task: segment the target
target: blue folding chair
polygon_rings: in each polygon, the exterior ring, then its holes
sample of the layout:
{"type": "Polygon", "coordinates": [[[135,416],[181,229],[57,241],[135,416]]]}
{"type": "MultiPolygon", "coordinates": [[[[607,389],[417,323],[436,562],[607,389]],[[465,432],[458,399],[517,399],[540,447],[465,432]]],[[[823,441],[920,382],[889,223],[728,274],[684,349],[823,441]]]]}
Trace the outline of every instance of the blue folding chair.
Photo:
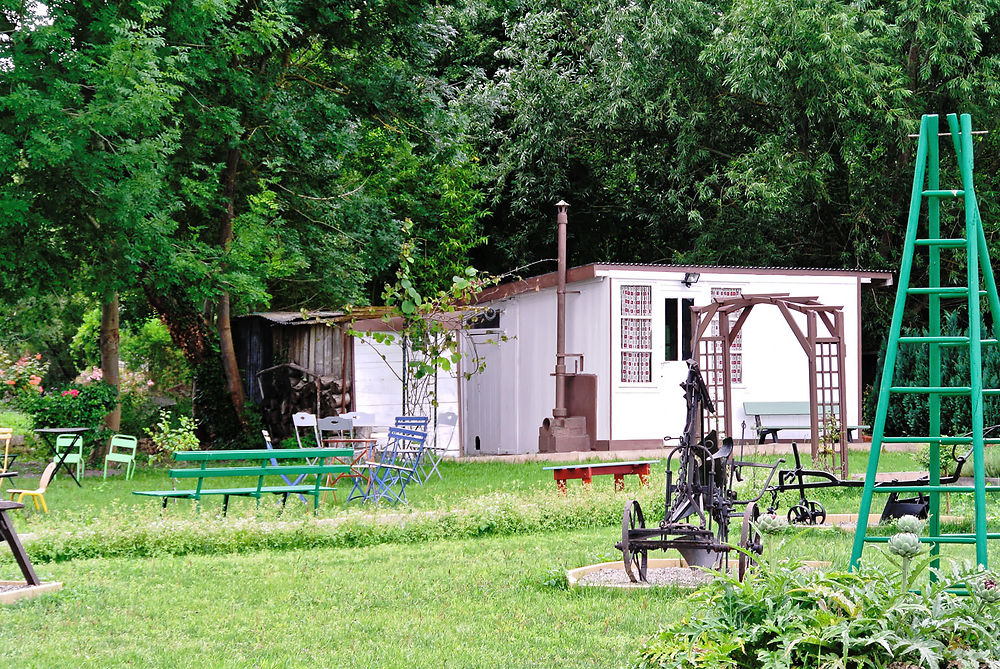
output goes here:
{"type": "Polygon", "coordinates": [[[403,428],[413,430],[426,432],[429,422],[429,418],[425,416],[399,416],[395,418],[395,427],[403,428]]]}
{"type": "MultiPolygon", "coordinates": [[[[369,469],[370,480],[365,500],[373,501],[376,505],[384,500],[406,503],[405,489],[408,483],[416,478],[419,464],[426,442],[426,433],[418,431],[392,427],[389,431],[387,443],[378,460],[365,462],[369,469]]],[[[355,487],[359,486],[356,479],[355,487]]]]}
{"type": "MultiPolygon", "coordinates": [[[[261,430],[267,450],[274,450],[274,448],[268,430],[261,430]]],[[[305,476],[305,474],[302,474],[297,477],[294,482],[288,478],[289,477],[281,473],[281,477],[287,485],[298,485],[305,476]]],[[[297,494],[303,503],[308,503],[308,501],[303,494],[297,494]]],[[[271,458],[270,461],[273,466],[278,466],[278,462],[276,458],[271,458]]]]}
{"type": "MultiPolygon", "coordinates": [[[[394,419],[395,427],[422,432],[426,433],[429,422],[429,418],[425,416],[399,416],[394,419]]],[[[416,474],[415,478],[417,483],[422,485],[429,475],[425,470],[427,466],[426,458],[422,455],[416,463],[416,474]]],[[[404,460],[406,455],[413,457],[412,453],[404,454],[404,460]]]]}

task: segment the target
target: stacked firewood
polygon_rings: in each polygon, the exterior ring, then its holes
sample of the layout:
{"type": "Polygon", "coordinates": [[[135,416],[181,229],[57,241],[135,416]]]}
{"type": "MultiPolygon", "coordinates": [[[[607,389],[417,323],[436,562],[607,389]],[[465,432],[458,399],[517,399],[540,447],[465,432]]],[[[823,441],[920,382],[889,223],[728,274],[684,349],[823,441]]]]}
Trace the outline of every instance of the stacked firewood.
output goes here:
{"type": "Polygon", "coordinates": [[[265,398],[263,405],[264,419],[273,437],[280,439],[295,435],[291,415],[300,412],[307,412],[321,417],[334,416],[350,409],[351,399],[349,389],[345,392],[342,378],[328,376],[316,378],[308,377],[294,370],[289,370],[288,374],[273,374],[271,388],[265,388],[265,398]],[[319,387],[319,402],[317,406],[317,380],[319,387]]]}

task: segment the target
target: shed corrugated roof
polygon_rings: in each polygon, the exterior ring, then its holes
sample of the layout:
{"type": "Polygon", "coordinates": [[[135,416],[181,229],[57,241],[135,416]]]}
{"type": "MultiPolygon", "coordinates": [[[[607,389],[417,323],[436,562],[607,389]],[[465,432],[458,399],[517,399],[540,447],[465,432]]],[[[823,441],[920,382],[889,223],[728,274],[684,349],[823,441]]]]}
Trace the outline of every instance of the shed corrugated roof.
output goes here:
{"type": "Polygon", "coordinates": [[[598,262],[589,264],[601,269],[610,269],[634,267],[638,268],[661,269],[679,271],[689,269],[722,270],[738,270],[742,272],[751,271],[765,273],[778,273],[782,274],[793,273],[815,272],[858,275],[862,276],[874,275],[880,278],[884,276],[892,276],[890,271],[871,269],[860,269],[831,268],[796,266],[787,267],[777,266],[753,266],[731,265],[652,263],[604,262],[598,262]]]}
{"type": "Polygon", "coordinates": [[[380,318],[392,308],[377,306],[366,306],[364,307],[352,307],[343,311],[327,311],[323,310],[307,311],[285,311],[255,312],[235,317],[234,320],[253,318],[261,318],[277,325],[303,326],[332,323],[341,323],[367,319],[380,318]]]}
{"type": "Polygon", "coordinates": [[[329,319],[344,315],[344,312],[326,311],[277,311],[273,312],[257,312],[237,317],[238,318],[258,317],[274,323],[283,324],[302,324],[313,323],[319,319],[329,319]]]}

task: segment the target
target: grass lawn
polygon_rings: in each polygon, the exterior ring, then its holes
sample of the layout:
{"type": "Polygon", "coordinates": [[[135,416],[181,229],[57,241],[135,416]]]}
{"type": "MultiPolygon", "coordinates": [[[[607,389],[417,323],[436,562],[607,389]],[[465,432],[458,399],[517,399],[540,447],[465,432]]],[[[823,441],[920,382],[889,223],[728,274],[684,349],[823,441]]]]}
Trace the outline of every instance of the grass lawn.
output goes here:
{"type": "MultiPolygon", "coordinates": [[[[447,461],[441,464],[443,479],[434,478],[424,486],[412,485],[407,487],[408,509],[431,510],[460,507],[471,499],[498,494],[534,500],[555,497],[556,489],[551,472],[542,470],[551,463],[540,462],[512,463],[496,461],[480,462],[471,459],[457,462],[447,461]]],[[[46,498],[51,512],[48,516],[32,515],[30,522],[41,522],[52,526],[75,525],[82,521],[101,518],[110,504],[126,507],[137,507],[137,512],[159,511],[160,499],[134,495],[131,491],[170,489],[171,485],[164,469],[140,466],[131,481],[125,481],[121,475],[111,475],[105,482],[99,473],[89,470],[82,487],[77,487],[68,476],[61,475],[50,485],[46,498]]],[[[662,505],[665,477],[662,465],[653,469],[649,487],[641,489],[635,476],[626,477],[626,495],[637,496],[643,502],[656,500],[662,505]]],[[[816,495],[831,512],[856,512],[859,495],[854,491],[822,491],[816,495]]],[[[320,509],[321,517],[336,516],[344,511],[363,507],[357,502],[345,502],[351,483],[343,479],[338,485],[337,500],[329,494],[320,509]]],[[[884,471],[898,471],[920,468],[910,453],[884,453],[879,468],[884,471]]],[[[16,479],[16,487],[34,489],[43,463],[19,463],[14,467],[26,473],[16,479]]],[[[230,507],[230,514],[251,513],[255,506],[253,500],[233,498],[230,507]]],[[[867,463],[867,451],[853,451],[850,460],[852,474],[863,472],[867,463]]],[[[594,493],[611,495],[612,479],[609,475],[594,478],[594,493]]],[[[186,500],[169,504],[166,514],[187,514],[194,505],[186,500]]],[[[226,487],[233,484],[246,485],[249,479],[216,479],[211,482],[210,487],[226,487]]],[[[312,512],[290,498],[287,511],[292,517],[312,512]]],[[[202,505],[207,512],[214,513],[221,509],[221,498],[208,498],[202,505]]],[[[762,462],[774,462],[775,456],[752,457],[749,446],[745,457],[762,462]]],[[[576,492],[580,486],[579,481],[569,481],[570,492],[576,492]]],[[[763,484],[763,474],[755,470],[757,485],[763,484]]],[[[803,455],[803,467],[810,467],[810,456],[803,455]]],[[[178,488],[194,487],[193,483],[182,481],[178,488]]],[[[785,467],[791,467],[791,456],[785,456],[785,467]]],[[[9,482],[3,488],[13,487],[9,482]]]]}
{"type": "MultiPolygon", "coordinates": [[[[685,613],[684,592],[673,590],[612,591],[563,589],[564,568],[621,558],[613,546],[620,537],[621,508],[630,497],[639,497],[653,525],[662,513],[664,474],[657,471],[647,488],[639,489],[633,476],[625,493],[613,492],[611,477],[598,477],[591,491],[572,484],[568,495],[559,495],[543,463],[444,462],[444,479],[411,488],[411,506],[373,511],[360,506],[327,499],[316,522],[305,505],[293,502],[281,516],[272,502],[257,510],[251,500],[234,500],[228,520],[217,517],[221,500],[208,500],[201,512],[184,500],[160,512],[158,500],[135,497],[130,491],[170,487],[164,470],[141,469],[134,480],[86,478],[82,489],[61,476],[47,493],[51,514],[18,515],[19,531],[50,537],[47,556],[35,562],[42,579],[64,581],[64,591],[0,610],[0,656],[12,666],[241,666],[478,667],[511,666],[620,667],[635,662],[637,648],[665,622],[685,613]],[[74,553],[52,536],[89,533],[95,537],[74,553]],[[272,544],[253,542],[266,533],[284,534],[289,540],[272,544]],[[387,516],[393,521],[375,538],[364,533],[387,516]]],[[[846,568],[853,535],[841,531],[812,529],[767,538],[768,559],[820,559],[846,568]]],[[[817,495],[830,512],[856,512],[860,490],[826,490],[817,495]]],[[[916,468],[909,454],[887,454],[883,470],[916,468]]],[[[0,555],[0,579],[18,574],[9,555],[0,555]]],[[[851,469],[863,470],[866,458],[857,452],[851,469]]],[[[969,551],[953,546],[947,554],[962,557],[969,551]]],[[[865,559],[882,560],[876,549],[868,549],[865,559]]],[[[952,508],[960,513],[968,506],[962,497],[952,508]]]]}
{"type": "MultiPolygon", "coordinates": [[[[615,528],[595,530],[343,549],[263,551],[250,554],[126,559],[79,560],[41,566],[41,576],[66,582],[63,592],[4,608],[0,637],[0,654],[13,666],[36,667],[85,666],[206,667],[225,666],[286,667],[312,666],[405,667],[623,667],[635,660],[635,649],[663,623],[685,613],[684,592],[669,589],[616,591],[560,588],[554,575],[564,568],[614,558],[615,528]]],[[[845,567],[852,537],[840,531],[810,532],[773,541],[767,551],[774,560],[792,556],[826,559],[845,567]]]]}
{"type": "Polygon", "coordinates": [[[592,531],[443,542],[410,546],[388,545],[356,549],[294,551],[140,560],[83,560],[43,567],[43,576],[67,582],[61,593],[5,608],[0,633],[0,653],[11,666],[41,667],[130,665],[160,667],[215,666],[499,667],[625,666],[636,643],[655,631],[660,623],[680,613],[674,591],[617,592],[564,590],[547,584],[552,569],[566,563],[587,564],[609,547],[609,532],[592,531]]]}

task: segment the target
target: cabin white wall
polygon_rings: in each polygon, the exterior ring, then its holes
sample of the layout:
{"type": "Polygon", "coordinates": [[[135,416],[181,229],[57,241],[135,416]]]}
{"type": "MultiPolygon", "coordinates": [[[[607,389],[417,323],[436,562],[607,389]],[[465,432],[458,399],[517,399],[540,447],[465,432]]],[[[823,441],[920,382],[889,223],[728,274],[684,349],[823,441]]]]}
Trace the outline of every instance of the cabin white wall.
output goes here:
{"type": "MultiPolygon", "coordinates": [[[[499,332],[469,333],[463,345],[466,361],[473,355],[467,339],[479,337],[475,354],[485,358],[487,369],[480,375],[463,382],[463,450],[467,455],[537,453],[538,430],[545,418],[550,417],[555,401],[555,381],[553,376],[556,350],[556,290],[551,288],[519,295],[490,305],[502,312],[499,332]],[[507,337],[507,341],[500,341],[500,333],[507,337]]],[[[568,285],[566,352],[583,354],[583,372],[598,375],[598,439],[608,439],[609,397],[607,353],[610,340],[607,317],[609,300],[606,280],[596,279],[568,285]]],[[[571,358],[566,360],[568,369],[573,370],[576,362],[571,358]]]]}
{"type": "MultiPolygon", "coordinates": [[[[389,344],[379,343],[370,338],[355,337],[353,341],[355,373],[355,407],[357,411],[374,415],[374,423],[381,428],[393,425],[395,417],[403,414],[401,373],[402,367],[402,348],[398,340],[389,344]]],[[[437,394],[439,416],[447,412],[459,413],[458,400],[458,383],[456,373],[439,372],[437,394]]],[[[439,424],[436,435],[437,443],[452,455],[458,455],[460,446],[457,426],[439,424]]],[[[433,407],[427,405],[422,414],[433,418],[433,407]]]]}
{"type": "MultiPolygon", "coordinates": [[[[858,278],[850,276],[761,275],[702,273],[699,282],[689,288],[680,283],[684,273],[614,272],[611,281],[611,361],[612,393],[611,439],[616,440],[659,439],[666,435],[679,436],[685,421],[685,407],[680,384],[687,374],[684,362],[664,362],[664,304],[666,298],[694,298],[696,306],[710,303],[712,287],[741,288],[744,294],[787,293],[793,296],[816,296],[824,305],[843,306],[846,362],[843,381],[846,385],[848,424],[858,424],[859,350],[858,278]],[[649,384],[625,384],[621,382],[620,351],[620,289],[621,285],[651,285],[653,289],[653,381],[649,384]]],[[[747,420],[747,439],[752,438],[753,417],[744,417],[741,404],[746,401],[808,401],[809,379],[806,355],[777,308],[769,306],[756,306],[743,327],[743,383],[734,385],[732,391],[734,436],[740,437],[742,420],[747,420]]],[[[790,430],[781,432],[781,438],[808,438],[808,430],[798,431],[790,430]]],[[[796,316],[804,333],[805,318],[796,316]]],[[[794,424],[786,417],[780,419],[780,424],[794,424]]]]}

